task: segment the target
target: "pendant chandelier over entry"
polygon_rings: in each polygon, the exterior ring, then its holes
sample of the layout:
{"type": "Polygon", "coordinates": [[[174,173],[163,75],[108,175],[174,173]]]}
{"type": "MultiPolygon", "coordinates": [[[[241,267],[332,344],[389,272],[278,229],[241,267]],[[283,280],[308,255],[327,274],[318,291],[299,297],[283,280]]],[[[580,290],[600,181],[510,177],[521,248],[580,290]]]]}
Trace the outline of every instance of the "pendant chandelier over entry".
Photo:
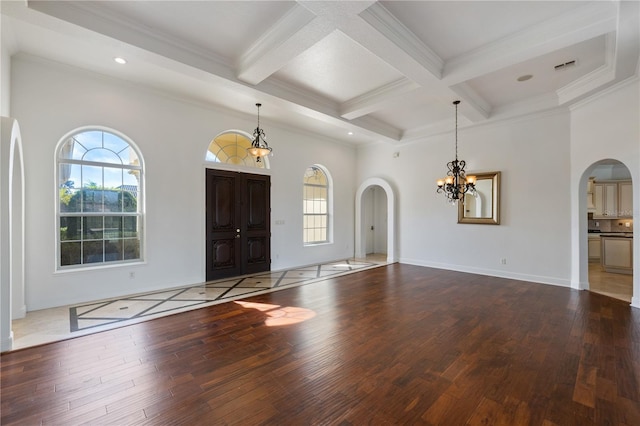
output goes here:
{"type": "Polygon", "coordinates": [[[253,133],[254,139],[253,139],[251,147],[247,148],[247,152],[251,155],[257,158],[256,161],[260,162],[262,157],[269,155],[272,151],[265,139],[265,135],[263,129],[260,128],[259,121],[259,110],[261,106],[261,103],[256,103],[256,107],[258,108],[257,122],[257,126],[253,133]]]}
{"type": "Polygon", "coordinates": [[[475,195],[476,191],[475,187],[476,181],[476,176],[466,176],[465,167],[466,164],[464,160],[458,160],[458,106],[461,102],[457,100],[452,103],[455,105],[455,159],[447,164],[448,171],[446,177],[437,180],[437,192],[444,194],[450,203],[454,204],[458,201],[464,204],[464,194],[469,193],[475,195]]]}

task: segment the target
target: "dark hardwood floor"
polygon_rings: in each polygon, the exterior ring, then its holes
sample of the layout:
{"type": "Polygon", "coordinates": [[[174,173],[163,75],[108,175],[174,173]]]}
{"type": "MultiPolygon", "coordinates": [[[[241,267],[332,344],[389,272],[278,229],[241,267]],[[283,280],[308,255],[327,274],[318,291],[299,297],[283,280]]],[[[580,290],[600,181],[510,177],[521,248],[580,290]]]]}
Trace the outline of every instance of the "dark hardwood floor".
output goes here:
{"type": "Polygon", "coordinates": [[[394,264],[309,285],[183,313],[88,336],[3,354],[1,358],[1,425],[76,424],[227,425],[383,425],[387,424],[584,425],[640,425],[640,311],[621,301],[584,291],[399,264],[394,264]]]}

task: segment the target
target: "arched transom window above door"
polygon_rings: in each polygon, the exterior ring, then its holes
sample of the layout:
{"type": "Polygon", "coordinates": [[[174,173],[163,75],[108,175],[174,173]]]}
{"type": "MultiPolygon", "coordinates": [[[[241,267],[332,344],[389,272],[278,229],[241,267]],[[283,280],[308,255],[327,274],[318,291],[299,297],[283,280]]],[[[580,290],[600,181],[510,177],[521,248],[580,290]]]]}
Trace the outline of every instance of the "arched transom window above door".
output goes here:
{"type": "Polygon", "coordinates": [[[213,139],[209,145],[206,155],[206,161],[264,169],[268,169],[268,158],[263,157],[259,159],[250,155],[247,150],[251,145],[251,140],[249,136],[239,131],[228,131],[220,134],[213,139]]]}

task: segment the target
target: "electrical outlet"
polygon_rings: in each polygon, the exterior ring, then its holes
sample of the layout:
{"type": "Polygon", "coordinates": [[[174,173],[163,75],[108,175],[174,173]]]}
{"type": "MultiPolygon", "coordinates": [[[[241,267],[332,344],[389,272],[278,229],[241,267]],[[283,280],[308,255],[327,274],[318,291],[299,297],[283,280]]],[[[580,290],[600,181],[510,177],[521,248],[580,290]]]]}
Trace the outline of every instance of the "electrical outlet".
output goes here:
{"type": "Polygon", "coordinates": [[[629,228],[631,226],[630,222],[626,222],[625,225],[625,227],[629,228]]]}
{"type": "Polygon", "coordinates": [[[129,271],[129,277],[130,279],[134,279],[135,277],[135,272],[131,271],[130,273],[129,271]]]}
{"type": "Polygon", "coordinates": [[[506,258],[502,258],[501,257],[500,262],[502,265],[506,265],[507,264],[507,260],[506,258]]]}

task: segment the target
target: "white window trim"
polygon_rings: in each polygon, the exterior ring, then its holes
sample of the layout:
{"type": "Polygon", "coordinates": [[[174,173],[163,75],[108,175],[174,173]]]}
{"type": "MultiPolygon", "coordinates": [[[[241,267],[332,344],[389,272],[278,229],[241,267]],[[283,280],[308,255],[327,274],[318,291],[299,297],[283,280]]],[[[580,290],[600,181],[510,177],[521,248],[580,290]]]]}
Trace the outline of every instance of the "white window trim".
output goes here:
{"type": "MultiPolygon", "coordinates": [[[[146,264],[146,201],[145,164],[140,148],[128,136],[117,130],[104,126],[94,125],[80,127],[66,133],[58,142],[54,151],[54,180],[53,184],[54,190],[54,240],[55,249],[54,260],[54,273],[64,273],[86,271],[146,264]],[[136,259],[98,263],[60,266],[60,216],[59,181],[60,174],[59,161],[59,155],[61,147],[71,136],[90,131],[100,131],[110,133],[126,141],[134,150],[138,156],[140,173],[138,197],[139,220],[140,232],[140,257],[136,259]]],[[[101,165],[113,166],[113,164],[69,159],[67,162],[77,164],[101,165]]],[[[119,165],[125,169],[139,169],[128,165],[119,165]]]]}

